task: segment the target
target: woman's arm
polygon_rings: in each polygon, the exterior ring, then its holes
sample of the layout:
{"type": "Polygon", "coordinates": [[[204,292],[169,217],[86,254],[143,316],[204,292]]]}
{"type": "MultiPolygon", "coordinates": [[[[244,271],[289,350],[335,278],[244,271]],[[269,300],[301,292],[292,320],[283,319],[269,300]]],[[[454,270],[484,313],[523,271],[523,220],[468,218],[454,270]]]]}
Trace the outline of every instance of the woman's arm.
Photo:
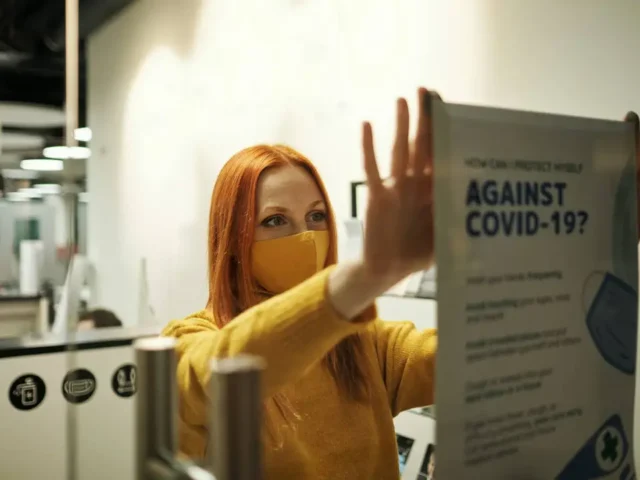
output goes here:
{"type": "MultiPolygon", "coordinates": [[[[163,335],[178,337],[178,381],[187,410],[198,416],[204,415],[206,399],[206,388],[209,378],[209,363],[212,358],[228,357],[242,353],[255,354],[265,359],[267,366],[263,379],[263,392],[265,397],[271,396],[284,385],[295,380],[304,374],[306,370],[319,361],[342,339],[365,328],[376,315],[374,302],[378,293],[389,288],[381,280],[377,281],[367,278],[357,264],[345,264],[321,272],[297,287],[264,302],[240,315],[222,329],[218,329],[210,318],[198,316],[172,322],[165,328],[163,335]]],[[[198,425],[205,417],[191,420],[198,425]]]]}
{"type": "Polygon", "coordinates": [[[437,333],[436,329],[418,330],[412,322],[386,322],[378,320],[373,324],[374,339],[376,344],[379,363],[383,378],[388,394],[390,405],[394,416],[408,409],[434,404],[435,368],[435,356],[437,348],[437,333]]]}
{"type": "Polygon", "coordinates": [[[370,272],[363,263],[357,262],[339,263],[331,273],[328,280],[328,299],[338,313],[345,319],[352,319],[372,305],[376,298],[387,291],[403,278],[389,278],[370,272]]]}

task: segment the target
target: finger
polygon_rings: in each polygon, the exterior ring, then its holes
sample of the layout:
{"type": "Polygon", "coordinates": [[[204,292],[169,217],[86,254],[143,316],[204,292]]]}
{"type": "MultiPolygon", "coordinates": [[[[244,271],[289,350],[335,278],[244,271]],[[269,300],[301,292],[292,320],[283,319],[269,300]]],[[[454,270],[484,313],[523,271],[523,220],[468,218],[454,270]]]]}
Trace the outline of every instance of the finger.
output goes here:
{"type": "Polygon", "coordinates": [[[625,121],[632,123],[635,127],[635,135],[636,143],[640,142],[640,118],[637,113],[631,111],[630,110],[625,117],[625,121]]]}
{"type": "Polygon", "coordinates": [[[397,179],[401,178],[406,176],[409,162],[409,114],[407,102],[403,97],[397,100],[397,120],[396,135],[393,150],[393,155],[391,169],[392,176],[397,179]]]}
{"type": "Polygon", "coordinates": [[[425,99],[424,109],[426,110],[427,130],[428,131],[427,142],[427,161],[425,170],[432,174],[433,168],[434,155],[433,126],[433,100],[435,99],[440,100],[440,96],[437,93],[427,92],[425,99]]]}
{"type": "Polygon", "coordinates": [[[431,131],[429,118],[430,114],[430,93],[425,89],[421,87],[418,91],[418,98],[419,112],[417,128],[413,151],[411,156],[412,160],[412,167],[416,173],[424,172],[429,159],[429,148],[431,131]]]}
{"type": "Polygon", "coordinates": [[[636,156],[637,166],[640,173],[640,118],[636,112],[630,111],[625,117],[625,121],[632,123],[634,126],[635,134],[636,156]]]}
{"type": "Polygon", "coordinates": [[[377,164],[373,142],[373,136],[371,124],[368,122],[363,123],[362,136],[362,146],[364,161],[364,167],[366,175],[367,184],[370,189],[377,188],[381,183],[379,171],[377,164]]]}
{"type": "MultiPolygon", "coordinates": [[[[625,121],[632,123],[634,125],[635,139],[636,165],[636,181],[640,186],[640,118],[636,112],[630,111],[625,117],[625,121]]],[[[640,191],[638,191],[636,200],[637,216],[637,221],[638,223],[637,228],[638,234],[640,237],[640,191]]]]}

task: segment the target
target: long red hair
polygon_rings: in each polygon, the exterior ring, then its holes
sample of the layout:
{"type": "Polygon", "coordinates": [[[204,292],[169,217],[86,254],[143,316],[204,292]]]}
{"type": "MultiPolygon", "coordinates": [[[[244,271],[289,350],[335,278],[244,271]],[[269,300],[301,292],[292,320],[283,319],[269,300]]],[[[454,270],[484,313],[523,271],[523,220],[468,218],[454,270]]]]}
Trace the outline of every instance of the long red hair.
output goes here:
{"type": "MultiPolygon", "coordinates": [[[[258,145],[244,149],[232,156],[222,169],[215,183],[210,206],[208,240],[209,260],[209,294],[208,307],[212,312],[214,321],[218,327],[222,328],[239,314],[264,300],[260,294],[261,290],[251,272],[251,251],[256,223],[256,194],[259,177],[266,169],[284,166],[296,166],[304,168],[314,179],[323,195],[327,210],[327,219],[330,241],[325,267],[337,263],[337,238],[335,218],[325,187],[316,169],[310,160],[292,148],[280,145],[258,145]]],[[[364,399],[368,391],[362,365],[358,360],[363,351],[362,339],[357,335],[352,335],[342,341],[328,353],[324,360],[324,364],[335,380],[341,392],[353,400],[359,401],[364,399]]],[[[295,413],[284,395],[278,395],[273,400],[281,413],[288,421],[295,413]]]]}

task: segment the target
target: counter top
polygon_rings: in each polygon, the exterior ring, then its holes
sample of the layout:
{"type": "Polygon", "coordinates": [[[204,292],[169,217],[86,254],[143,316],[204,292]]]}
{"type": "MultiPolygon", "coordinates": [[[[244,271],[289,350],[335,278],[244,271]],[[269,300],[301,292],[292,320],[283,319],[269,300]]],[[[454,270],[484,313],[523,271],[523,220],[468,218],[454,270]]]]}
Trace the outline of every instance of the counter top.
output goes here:
{"type": "Polygon", "coordinates": [[[122,327],[106,328],[77,332],[62,335],[48,334],[41,336],[30,335],[21,337],[0,339],[0,358],[61,352],[66,351],[84,350],[115,347],[131,345],[135,339],[159,335],[163,326],[159,324],[142,327],[122,327]]]}
{"type": "Polygon", "coordinates": [[[42,295],[29,295],[13,294],[15,293],[9,294],[0,294],[0,303],[3,302],[27,301],[36,301],[40,299],[42,295]]]}

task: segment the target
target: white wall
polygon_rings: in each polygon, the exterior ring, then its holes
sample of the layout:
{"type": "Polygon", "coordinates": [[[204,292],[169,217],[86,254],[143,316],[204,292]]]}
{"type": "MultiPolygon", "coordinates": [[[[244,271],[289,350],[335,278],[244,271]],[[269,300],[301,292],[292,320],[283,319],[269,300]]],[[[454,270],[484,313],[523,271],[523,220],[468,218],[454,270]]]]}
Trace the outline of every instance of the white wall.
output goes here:
{"type": "Polygon", "coordinates": [[[179,317],[202,307],[206,297],[206,227],[209,196],[215,177],[225,160],[236,150],[257,142],[286,142],[306,153],[317,163],[339,215],[349,215],[349,181],[361,178],[358,123],[365,118],[373,120],[380,157],[384,159],[392,134],[394,97],[400,94],[411,95],[418,84],[435,88],[449,101],[483,104],[620,119],[630,109],[640,110],[640,29],[640,3],[634,0],[507,1],[501,0],[370,0],[332,1],[276,0],[215,0],[141,0],[95,35],[89,43],[89,121],[94,133],[93,156],[89,164],[89,254],[98,268],[98,302],[116,310],[127,324],[137,321],[138,260],[147,256],[151,298],[160,319],[179,317]]]}

